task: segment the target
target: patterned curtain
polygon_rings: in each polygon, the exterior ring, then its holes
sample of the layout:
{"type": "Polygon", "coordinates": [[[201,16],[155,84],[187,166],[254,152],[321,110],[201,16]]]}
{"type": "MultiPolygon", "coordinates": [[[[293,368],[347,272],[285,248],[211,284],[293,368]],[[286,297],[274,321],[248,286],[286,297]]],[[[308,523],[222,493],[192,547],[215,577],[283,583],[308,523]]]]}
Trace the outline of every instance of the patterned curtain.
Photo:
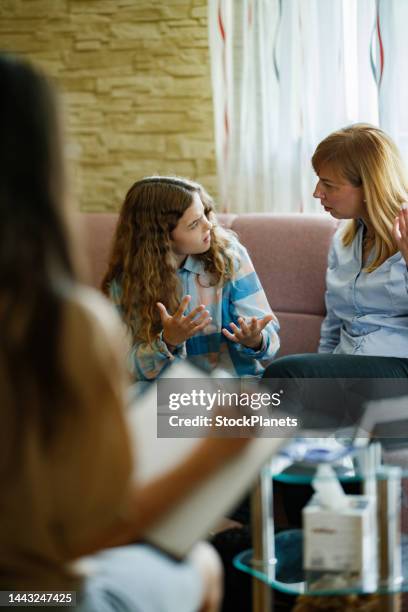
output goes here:
{"type": "Polygon", "coordinates": [[[320,212],[320,207],[311,196],[316,181],[309,159],[318,142],[332,131],[351,123],[366,122],[379,125],[389,132],[403,152],[408,153],[408,40],[404,27],[408,20],[408,0],[209,0],[209,28],[219,189],[224,210],[239,212],[265,211],[284,212],[320,212]]]}
{"type": "Polygon", "coordinates": [[[408,163],[408,38],[407,34],[408,14],[408,0],[377,0],[376,7],[376,20],[374,36],[379,57],[375,70],[373,61],[378,89],[379,109],[379,125],[393,137],[408,163]]]}

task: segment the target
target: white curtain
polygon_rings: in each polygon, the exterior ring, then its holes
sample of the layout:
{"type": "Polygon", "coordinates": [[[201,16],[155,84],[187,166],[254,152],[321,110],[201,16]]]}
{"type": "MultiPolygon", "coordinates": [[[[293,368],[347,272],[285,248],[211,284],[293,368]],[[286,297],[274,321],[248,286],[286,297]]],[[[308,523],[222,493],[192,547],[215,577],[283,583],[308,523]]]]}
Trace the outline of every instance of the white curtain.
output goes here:
{"type": "Polygon", "coordinates": [[[267,210],[273,189],[273,174],[271,167],[277,143],[279,121],[276,113],[272,112],[270,101],[278,97],[278,89],[274,66],[274,37],[269,34],[277,28],[278,16],[274,2],[245,0],[237,2],[212,1],[209,5],[209,31],[211,52],[217,164],[220,187],[221,200],[225,209],[237,211],[251,210],[255,204],[259,210],[267,210]]]}
{"type": "Polygon", "coordinates": [[[378,0],[378,34],[381,38],[382,46],[382,56],[379,64],[383,72],[379,76],[381,80],[379,84],[379,121],[382,128],[389,133],[396,142],[408,163],[408,37],[407,33],[408,15],[408,0],[378,0]]]}
{"type": "Polygon", "coordinates": [[[354,122],[367,122],[379,125],[393,136],[402,150],[408,152],[408,76],[405,72],[408,59],[408,37],[404,30],[408,20],[408,0],[209,0],[209,33],[212,73],[216,144],[220,198],[224,209],[236,212],[266,211],[285,212],[297,211],[318,212],[321,207],[311,196],[316,179],[309,161],[318,142],[332,131],[354,122]]]}

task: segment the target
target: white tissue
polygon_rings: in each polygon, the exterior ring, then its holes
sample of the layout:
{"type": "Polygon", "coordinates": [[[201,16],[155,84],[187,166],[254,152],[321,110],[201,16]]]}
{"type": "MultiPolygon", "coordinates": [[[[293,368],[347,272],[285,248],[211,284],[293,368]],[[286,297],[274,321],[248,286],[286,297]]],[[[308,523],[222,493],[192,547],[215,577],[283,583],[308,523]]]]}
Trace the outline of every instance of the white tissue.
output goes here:
{"type": "Polygon", "coordinates": [[[335,473],[331,466],[326,464],[320,464],[317,468],[316,474],[312,482],[312,485],[318,496],[318,500],[322,507],[333,510],[340,510],[347,506],[347,495],[345,494],[335,473]]]}

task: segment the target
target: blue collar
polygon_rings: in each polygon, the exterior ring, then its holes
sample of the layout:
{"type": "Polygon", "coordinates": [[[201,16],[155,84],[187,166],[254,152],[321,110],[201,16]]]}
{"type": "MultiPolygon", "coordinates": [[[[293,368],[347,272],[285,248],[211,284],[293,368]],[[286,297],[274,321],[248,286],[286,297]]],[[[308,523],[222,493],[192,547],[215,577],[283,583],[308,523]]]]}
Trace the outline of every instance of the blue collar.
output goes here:
{"type": "Polygon", "coordinates": [[[179,267],[179,272],[183,271],[184,270],[198,274],[201,274],[205,272],[204,263],[203,261],[198,259],[193,256],[189,255],[186,259],[182,267],[180,269],[179,267]]]}

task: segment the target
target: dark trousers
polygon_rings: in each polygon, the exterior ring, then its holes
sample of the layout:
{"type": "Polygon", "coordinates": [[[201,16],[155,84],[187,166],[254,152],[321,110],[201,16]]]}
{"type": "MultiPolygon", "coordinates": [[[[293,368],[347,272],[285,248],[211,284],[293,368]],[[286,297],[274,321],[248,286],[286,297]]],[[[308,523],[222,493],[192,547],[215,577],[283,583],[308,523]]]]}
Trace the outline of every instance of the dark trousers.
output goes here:
{"type": "Polygon", "coordinates": [[[408,395],[408,359],[403,358],[328,354],[300,354],[279,358],[266,369],[263,382],[269,389],[271,393],[281,392],[282,401],[281,405],[282,409],[292,415],[296,415],[305,429],[336,429],[350,426],[359,421],[368,401],[377,399],[392,398],[408,395]]]}
{"type": "Polygon", "coordinates": [[[309,353],[285,356],[277,359],[265,370],[264,378],[370,378],[374,379],[387,378],[408,378],[408,358],[383,357],[352,355],[341,355],[325,353],[317,354],[309,353]]]}

